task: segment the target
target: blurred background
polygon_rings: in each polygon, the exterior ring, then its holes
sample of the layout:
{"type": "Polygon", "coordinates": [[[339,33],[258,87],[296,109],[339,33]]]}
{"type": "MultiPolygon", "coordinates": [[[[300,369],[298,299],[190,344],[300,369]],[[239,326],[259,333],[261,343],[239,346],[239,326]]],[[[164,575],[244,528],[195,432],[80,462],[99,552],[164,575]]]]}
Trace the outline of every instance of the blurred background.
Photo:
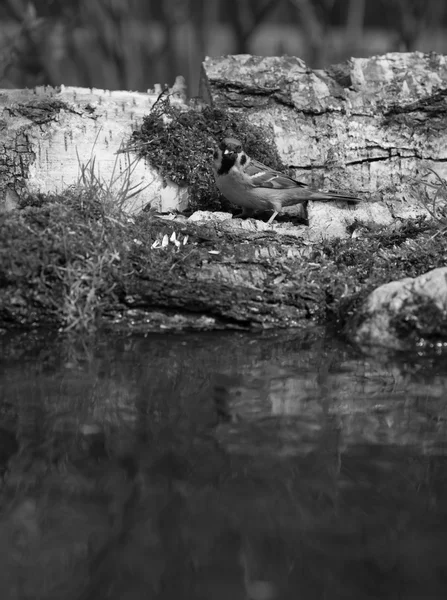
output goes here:
{"type": "Polygon", "coordinates": [[[264,55],[293,55],[301,57],[314,69],[345,60],[351,56],[365,56],[392,51],[409,51],[413,50],[447,52],[447,0],[33,0],[0,0],[0,88],[20,88],[48,84],[145,91],[156,83],[173,83],[176,75],[185,75],[190,96],[197,96],[201,62],[205,56],[241,53],[264,55]]]}

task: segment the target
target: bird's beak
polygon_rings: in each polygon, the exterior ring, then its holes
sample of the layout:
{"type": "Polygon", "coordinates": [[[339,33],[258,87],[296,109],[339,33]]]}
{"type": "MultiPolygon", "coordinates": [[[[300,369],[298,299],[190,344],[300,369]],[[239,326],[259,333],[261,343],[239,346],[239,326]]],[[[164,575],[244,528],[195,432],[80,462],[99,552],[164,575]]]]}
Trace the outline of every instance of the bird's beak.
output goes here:
{"type": "Polygon", "coordinates": [[[223,154],[227,154],[225,155],[231,154],[231,151],[229,149],[225,149],[223,152],[223,154]]]}

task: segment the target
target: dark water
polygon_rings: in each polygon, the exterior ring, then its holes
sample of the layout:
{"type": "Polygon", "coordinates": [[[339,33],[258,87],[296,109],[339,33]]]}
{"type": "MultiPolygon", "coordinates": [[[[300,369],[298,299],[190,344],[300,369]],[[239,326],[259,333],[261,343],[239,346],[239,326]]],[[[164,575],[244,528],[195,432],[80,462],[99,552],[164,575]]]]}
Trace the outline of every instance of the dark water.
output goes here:
{"type": "Polygon", "coordinates": [[[364,355],[319,330],[265,335],[221,334],[106,338],[84,344],[41,334],[0,337],[0,511],[0,599],[138,600],[155,598],[213,600],[447,598],[447,362],[444,355],[364,355]]]}

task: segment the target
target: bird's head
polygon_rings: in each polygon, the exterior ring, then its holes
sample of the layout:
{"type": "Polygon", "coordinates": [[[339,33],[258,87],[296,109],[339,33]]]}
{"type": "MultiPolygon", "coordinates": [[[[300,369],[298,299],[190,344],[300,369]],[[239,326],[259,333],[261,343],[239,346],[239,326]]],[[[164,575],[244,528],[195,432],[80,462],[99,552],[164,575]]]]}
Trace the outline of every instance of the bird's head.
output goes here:
{"type": "Polygon", "coordinates": [[[243,150],[242,143],[237,139],[232,137],[228,137],[223,139],[214,153],[215,169],[219,175],[224,175],[228,173],[231,168],[235,165],[242,168],[247,164],[249,159],[243,150]]]}

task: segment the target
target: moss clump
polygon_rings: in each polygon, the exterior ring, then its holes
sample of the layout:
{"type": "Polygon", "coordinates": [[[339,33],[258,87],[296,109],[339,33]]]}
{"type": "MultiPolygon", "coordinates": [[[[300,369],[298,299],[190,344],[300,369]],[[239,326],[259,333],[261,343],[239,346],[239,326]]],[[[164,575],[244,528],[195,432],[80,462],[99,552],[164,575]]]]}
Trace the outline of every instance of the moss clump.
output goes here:
{"type": "Polygon", "coordinates": [[[75,186],[59,195],[31,195],[23,199],[19,210],[0,215],[0,326],[11,327],[55,326],[63,330],[84,333],[93,332],[106,314],[113,316],[133,306],[132,298],[135,281],[151,281],[161,285],[184,271],[200,252],[193,243],[198,241],[205,246],[204,231],[199,235],[197,226],[193,224],[174,223],[154,218],[146,212],[134,218],[126,216],[110,203],[101,201],[94,190],[75,186]],[[164,240],[171,240],[166,246],[162,246],[164,240]],[[174,233],[177,244],[171,239],[174,233]]]}
{"type": "Polygon", "coordinates": [[[405,339],[417,343],[423,338],[426,343],[435,342],[441,339],[447,340],[447,327],[445,324],[445,316],[443,312],[433,301],[429,301],[426,297],[420,299],[420,304],[417,303],[417,297],[413,297],[411,306],[406,309],[403,309],[401,314],[397,315],[391,320],[390,325],[401,339],[405,339]]]}
{"type": "Polygon", "coordinates": [[[12,115],[25,117],[37,125],[48,123],[56,119],[61,110],[65,110],[69,111],[70,107],[63,101],[51,98],[37,100],[28,102],[25,104],[18,104],[9,111],[12,115]]]}
{"type": "Polygon", "coordinates": [[[120,228],[117,223],[106,218],[95,200],[85,191],[72,188],[60,196],[30,196],[22,201],[22,210],[4,216],[0,221],[0,309],[3,322],[13,325],[55,324],[67,330],[73,329],[92,330],[105,299],[109,302],[114,287],[113,274],[119,261],[120,228]]]}
{"type": "Polygon", "coordinates": [[[144,119],[141,129],[132,133],[131,146],[139,156],[147,159],[160,173],[163,177],[181,186],[188,186],[190,193],[190,206],[192,210],[228,210],[231,206],[222,198],[215,185],[213,171],[213,152],[217,144],[223,137],[231,135],[240,139],[248,153],[257,159],[279,169],[284,169],[273,143],[273,137],[268,135],[265,128],[261,129],[247,122],[242,116],[219,109],[206,107],[202,110],[191,109],[185,110],[171,105],[168,96],[162,96],[154,105],[150,113],[144,119]]]}
{"type": "Polygon", "coordinates": [[[120,301],[125,293],[127,279],[140,262],[148,268],[154,263],[157,269],[168,270],[176,260],[180,260],[182,254],[177,247],[171,245],[176,252],[146,252],[141,247],[150,249],[154,241],[172,233],[172,227],[144,215],[137,219],[131,219],[102,204],[91,190],[80,188],[70,188],[60,195],[31,195],[22,201],[20,210],[0,216],[0,320],[3,325],[18,326],[56,325],[66,331],[74,330],[82,332],[94,331],[101,316],[120,301]]]}

